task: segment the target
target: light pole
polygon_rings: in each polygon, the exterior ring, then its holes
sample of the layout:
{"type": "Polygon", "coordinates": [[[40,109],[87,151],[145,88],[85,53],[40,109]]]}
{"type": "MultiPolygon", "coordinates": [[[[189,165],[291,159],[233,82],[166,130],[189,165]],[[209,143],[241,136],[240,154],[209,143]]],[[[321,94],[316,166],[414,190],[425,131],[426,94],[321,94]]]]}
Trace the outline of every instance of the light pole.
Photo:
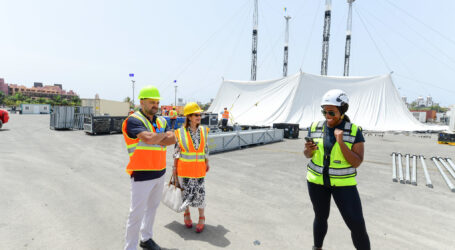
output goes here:
{"type": "Polygon", "coordinates": [[[135,97],[134,99],[135,91],[134,92],[135,84],[135,80],[131,80],[132,82],[132,86],[133,94],[132,98],[133,110],[135,107],[135,97]]]}
{"type": "MultiPolygon", "coordinates": [[[[135,85],[135,80],[132,79],[131,82],[132,80],[132,92],[133,90],[132,97],[132,104],[134,110],[135,107],[135,98],[134,100],[135,93],[134,89],[135,85]]],[[[130,72],[129,77],[134,77],[134,73],[131,73],[130,72]]]]}
{"type": "Polygon", "coordinates": [[[175,89],[175,99],[174,106],[177,106],[177,88],[178,88],[177,84],[177,80],[174,80],[175,87],[174,85],[175,89]]]}

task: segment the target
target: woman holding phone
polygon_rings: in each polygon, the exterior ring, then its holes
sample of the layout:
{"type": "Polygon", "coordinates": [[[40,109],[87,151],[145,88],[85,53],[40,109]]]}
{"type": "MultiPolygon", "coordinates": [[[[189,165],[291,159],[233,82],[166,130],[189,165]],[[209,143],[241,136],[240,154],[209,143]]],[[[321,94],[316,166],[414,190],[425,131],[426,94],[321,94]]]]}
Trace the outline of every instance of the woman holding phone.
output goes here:
{"type": "Polygon", "coordinates": [[[366,250],[370,249],[370,243],[366,228],[359,194],[356,186],[357,184],[355,177],[357,173],[357,168],[361,165],[364,155],[364,139],[361,128],[351,122],[346,113],[349,106],[349,99],[344,91],[337,89],[329,90],[323,97],[321,104],[324,121],[313,122],[308,132],[305,145],[304,155],[312,160],[308,164],[307,178],[309,194],[315,214],[315,218],[313,223],[314,249],[322,249],[323,242],[328,228],[328,220],[330,209],[330,201],[332,196],[344,220],[351,232],[351,238],[356,249],[366,250]]]}

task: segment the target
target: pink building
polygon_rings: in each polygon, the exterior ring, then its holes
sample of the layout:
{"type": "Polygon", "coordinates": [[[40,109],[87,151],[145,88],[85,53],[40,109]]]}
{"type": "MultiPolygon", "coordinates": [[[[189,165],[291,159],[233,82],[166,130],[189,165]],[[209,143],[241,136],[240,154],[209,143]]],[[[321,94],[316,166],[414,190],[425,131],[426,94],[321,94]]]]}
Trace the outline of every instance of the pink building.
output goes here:
{"type": "Polygon", "coordinates": [[[2,92],[6,95],[8,95],[8,84],[5,84],[4,79],[2,78],[0,78],[0,92],[2,92]]]}
{"type": "Polygon", "coordinates": [[[20,93],[33,99],[44,98],[52,98],[52,96],[59,95],[65,99],[69,99],[72,97],[77,96],[77,94],[71,90],[67,91],[62,89],[62,84],[54,84],[54,86],[48,85],[44,85],[44,87],[42,83],[34,83],[34,86],[30,88],[22,85],[14,84],[8,84],[4,83],[4,79],[0,77],[0,91],[4,92],[7,95],[15,95],[16,93],[20,93]]]}

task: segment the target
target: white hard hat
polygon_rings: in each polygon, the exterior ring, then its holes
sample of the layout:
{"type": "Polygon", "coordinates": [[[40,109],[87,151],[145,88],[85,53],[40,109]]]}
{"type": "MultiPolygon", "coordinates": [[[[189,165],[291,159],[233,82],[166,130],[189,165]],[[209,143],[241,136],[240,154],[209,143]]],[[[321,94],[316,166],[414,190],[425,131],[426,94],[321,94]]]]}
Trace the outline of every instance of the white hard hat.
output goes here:
{"type": "Polygon", "coordinates": [[[349,104],[349,99],[347,95],[343,90],[337,89],[332,89],[325,93],[323,97],[321,102],[321,106],[328,105],[332,105],[337,106],[339,107],[344,105],[345,104],[349,104]]]}

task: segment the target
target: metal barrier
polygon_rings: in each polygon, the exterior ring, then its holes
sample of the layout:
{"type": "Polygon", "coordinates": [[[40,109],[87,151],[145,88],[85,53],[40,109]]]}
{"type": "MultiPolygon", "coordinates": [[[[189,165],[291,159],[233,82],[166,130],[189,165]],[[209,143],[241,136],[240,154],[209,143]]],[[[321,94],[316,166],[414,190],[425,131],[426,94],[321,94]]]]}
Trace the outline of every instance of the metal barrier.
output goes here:
{"type": "Polygon", "coordinates": [[[50,116],[50,128],[58,130],[59,129],[71,129],[73,128],[74,118],[74,107],[72,106],[54,106],[52,112],[50,116]]]}
{"type": "Polygon", "coordinates": [[[53,106],[51,115],[50,116],[50,129],[74,129],[81,130],[83,129],[84,119],[88,115],[93,114],[93,107],[79,106],[53,106]]]}
{"type": "Polygon", "coordinates": [[[208,139],[208,146],[211,153],[216,153],[233,150],[240,149],[251,145],[264,144],[275,142],[282,141],[284,137],[284,129],[256,129],[258,130],[241,131],[231,132],[217,133],[209,134],[208,139]]]}

